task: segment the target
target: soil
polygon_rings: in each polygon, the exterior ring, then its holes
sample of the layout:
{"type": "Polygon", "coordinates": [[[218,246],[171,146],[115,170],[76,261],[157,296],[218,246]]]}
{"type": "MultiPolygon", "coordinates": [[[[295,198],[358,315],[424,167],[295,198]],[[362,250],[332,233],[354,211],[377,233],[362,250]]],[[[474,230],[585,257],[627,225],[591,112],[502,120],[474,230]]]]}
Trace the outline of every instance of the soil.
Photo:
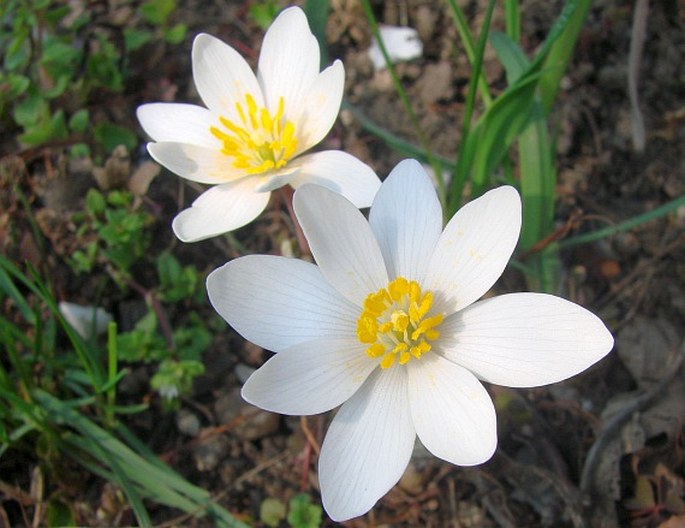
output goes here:
{"type": "MultiPolygon", "coordinates": [[[[418,447],[402,480],[365,516],[343,524],[347,526],[558,527],[685,527],[685,370],[678,361],[685,353],[685,208],[674,213],[598,242],[561,253],[564,265],[560,294],[597,312],[616,335],[616,349],[605,360],[573,380],[538,389],[518,390],[489,387],[498,408],[500,444],[493,459],[480,467],[460,468],[434,458],[418,447]]],[[[627,0],[598,0],[592,6],[549,121],[556,136],[558,178],[556,217],[558,228],[571,225],[570,236],[627,220],[685,194],[685,3],[675,0],[651,1],[638,79],[639,107],[647,129],[644,151],[634,149],[627,84],[634,6],[627,0]]],[[[216,321],[212,346],[203,358],[208,370],[176,411],[165,411],[149,384],[150,368],[136,366],[121,386],[122,399],[150,402],[150,411],[128,418],[128,424],[166,462],[212,495],[239,518],[260,527],[260,504],[269,497],[285,502],[303,491],[319,504],[316,455],[331,416],[281,417],[254,408],[240,400],[239,389],[244,374],[270,356],[216,321]]],[[[61,145],[25,150],[5,131],[0,149],[4,171],[18,179],[39,222],[41,240],[25,229],[27,218],[15,196],[0,194],[0,246],[15,262],[29,261],[51,269],[55,290],[63,299],[92,305],[92,287],[103,284],[102,276],[75,275],[63,261],[74,245],[70,214],[82,206],[86,189],[97,186],[92,165],[68,163],[61,145]]],[[[207,32],[227,41],[255,64],[262,35],[248,16],[247,2],[186,2],[173,16],[189,25],[188,39],[176,46],[153,42],[131,58],[131,76],[123,94],[103,94],[92,110],[139,131],[140,148],[130,154],[132,173],[149,161],[134,113],[138,104],[157,101],[200,102],[191,81],[190,47],[194,33],[207,32]]],[[[441,155],[455,158],[470,70],[446,5],[430,0],[375,0],[374,8],[381,23],[417,27],[424,46],[423,57],[396,66],[431,146],[441,155]]],[[[185,264],[195,264],[203,275],[241,253],[277,253],[296,245],[284,201],[286,194],[275,194],[267,212],[254,223],[226,237],[186,245],[174,240],[170,219],[202,190],[163,169],[150,185],[143,205],[156,216],[152,229],[156,252],[167,248],[185,264]]],[[[366,54],[371,38],[363,11],[355,0],[331,0],[332,9],[327,28],[330,58],[341,58],[346,66],[346,101],[374,122],[401,137],[416,143],[415,131],[394,90],[387,70],[375,71],[366,54]]],[[[87,488],[58,480],[50,483],[78,506],[81,525],[125,525],[135,522],[116,489],[92,477],[87,488]]],[[[403,156],[369,133],[347,109],[321,147],[345,149],[370,164],[383,178],[403,156]]],[[[563,5],[562,1],[522,0],[523,49],[532,56],[563,5]]],[[[100,301],[126,331],[144,308],[144,299],[135,291],[123,291],[107,280],[100,301]]],[[[156,523],[165,526],[206,526],[208,521],[183,517],[175,510],[148,504],[156,523]]],[[[484,70],[495,93],[505,87],[504,75],[490,49],[484,70]]],[[[461,1],[472,27],[480,28],[485,0],[461,1]]],[[[500,292],[526,289],[520,273],[510,269],[495,288],[500,292]]],[[[29,471],[15,466],[3,468],[2,481],[22,484],[29,471]]],[[[135,279],[144,286],[154,279],[149,270],[139,269],[135,279]]],[[[183,305],[167,313],[171,324],[183,317],[183,305]]],[[[503,29],[502,9],[497,8],[493,27],[503,29]]],[[[11,496],[0,490],[4,507],[13,512],[11,496]]],[[[217,319],[207,302],[202,317],[217,319]]],[[[103,18],[116,16],[115,6],[103,18]]],[[[324,516],[323,526],[336,525],[324,516]]]]}

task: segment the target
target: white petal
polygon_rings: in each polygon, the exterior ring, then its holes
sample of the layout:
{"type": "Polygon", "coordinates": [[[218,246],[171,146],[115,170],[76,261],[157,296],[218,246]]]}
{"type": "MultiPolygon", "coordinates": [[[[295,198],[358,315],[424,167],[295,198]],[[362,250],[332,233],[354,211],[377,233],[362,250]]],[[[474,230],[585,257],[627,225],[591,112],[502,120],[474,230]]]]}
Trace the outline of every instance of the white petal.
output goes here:
{"type": "Polygon", "coordinates": [[[184,242],[194,242],[234,230],[248,223],[258,216],[264,209],[269,201],[270,193],[253,193],[254,183],[250,177],[235,182],[219,185],[211,188],[199,196],[193,203],[191,207],[180,212],[173,220],[172,227],[177,237],[184,242]]]}
{"type": "Polygon", "coordinates": [[[101,307],[87,306],[65,301],[61,301],[58,305],[59,311],[65,319],[82,338],[89,340],[93,335],[97,336],[103,334],[107,329],[109,324],[113,318],[111,314],[101,307]]]}
{"type": "Polygon", "coordinates": [[[273,191],[291,182],[296,177],[295,170],[289,163],[286,167],[276,172],[268,172],[262,175],[254,175],[258,183],[254,186],[256,191],[261,192],[273,191]]]}
{"type": "Polygon", "coordinates": [[[440,458],[458,465],[475,465],[487,461],[494,453],[497,443],[496,415],[494,405],[486,390],[473,374],[464,368],[434,353],[428,353],[418,360],[413,360],[407,363],[409,395],[413,422],[420,440],[431,453],[440,458]]]}
{"type": "Polygon", "coordinates": [[[222,115],[232,121],[237,120],[238,116],[235,103],[245,104],[245,95],[250,93],[258,106],[263,106],[263,99],[261,89],[257,80],[249,65],[238,52],[220,40],[207,34],[198,34],[193,42],[192,57],[193,76],[197,90],[203,101],[214,114],[222,115]]]}
{"type": "Polygon", "coordinates": [[[210,133],[210,127],[218,125],[218,120],[210,111],[203,107],[188,104],[166,103],[149,103],[137,108],[137,117],[144,130],[154,141],[163,142],[185,143],[217,150],[221,148],[221,142],[210,133]]]}
{"type": "Polygon", "coordinates": [[[364,216],[352,203],[340,195],[318,185],[304,185],[296,191],[293,200],[294,208],[315,259],[327,281],[347,299],[360,307],[368,294],[387,286],[387,273],[378,244],[364,216]]]}
{"type": "Polygon", "coordinates": [[[318,42],[311,32],[303,11],[296,6],[282,11],[267,31],[263,41],[258,64],[258,79],[264,93],[268,109],[273,113],[277,110],[280,96],[284,97],[285,107],[285,116],[291,120],[290,110],[301,106],[303,97],[307,95],[310,87],[315,81],[319,72],[320,62],[320,54],[318,42]]]}
{"type": "Polygon", "coordinates": [[[147,148],[153,159],[174,173],[188,180],[208,184],[217,184],[230,182],[245,176],[244,171],[232,167],[233,159],[222,154],[218,148],[213,149],[185,143],[160,142],[158,143],[148,143],[147,148]]]}
{"type": "MultiPolygon", "coordinates": [[[[397,26],[379,25],[379,32],[385,48],[391,62],[392,63],[411,60],[420,57],[423,51],[423,46],[418,33],[415,29],[409,27],[397,26]]],[[[385,69],[386,65],[385,60],[377,40],[374,38],[367,52],[370,59],[377,70],[385,69]]]]}
{"type": "Polygon", "coordinates": [[[356,394],[343,405],[333,420],[324,440],[319,460],[319,478],[324,508],[333,520],[341,521],[362,515],[372,508],[375,503],[396,484],[408,464],[415,441],[415,435],[410,416],[407,395],[405,368],[394,368],[386,371],[376,370],[356,394]]]}
{"type": "Polygon", "coordinates": [[[295,178],[289,183],[296,188],[307,183],[313,183],[327,188],[340,194],[349,200],[358,208],[370,206],[381,184],[377,175],[369,166],[350,154],[340,151],[323,151],[300,157],[287,165],[297,171],[295,178]]]}
{"type": "Polygon", "coordinates": [[[304,151],[319,143],[328,133],[337,119],[342,99],[344,86],[344,68],[340,61],[336,60],[333,64],[320,73],[300,103],[300,107],[288,111],[288,116],[294,119],[295,128],[299,143],[297,151],[299,153],[304,151]]]}
{"type": "Polygon", "coordinates": [[[413,280],[423,281],[426,267],[442,231],[442,209],[431,181],[419,163],[414,160],[405,160],[395,167],[383,184],[374,201],[370,212],[369,221],[379,243],[391,279],[400,276],[413,280]]]}
{"type": "Polygon", "coordinates": [[[279,353],[271,358],[249,378],[242,390],[243,398],[250,403],[266,410],[289,415],[309,415],[325,412],[337,407],[349,399],[361,386],[378,364],[377,360],[372,360],[365,354],[365,347],[351,337],[339,339],[325,338],[300,344],[279,353]]]}
{"type": "Polygon", "coordinates": [[[318,338],[355,336],[358,309],[341,297],[326,281],[316,266],[300,260],[266,255],[252,255],[233,260],[211,273],[206,281],[210,300],[216,311],[245,338],[264,348],[277,352],[318,338]]]}
{"type": "Polygon", "coordinates": [[[469,369],[481,379],[501,385],[513,387],[531,387],[549,384],[568,378],[584,370],[605,356],[613,348],[613,337],[599,318],[579,305],[552,295],[533,293],[519,293],[499,296],[478,302],[447,319],[441,326],[441,333],[445,338],[445,348],[441,349],[445,356],[469,369]]]}
{"type": "Polygon", "coordinates": [[[511,186],[503,186],[490,191],[462,207],[448,223],[437,244],[426,274],[426,289],[441,293],[436,296],[435,310],[450,314],[467,306],[482,296],[494,283],[502,273],[516,245],[521,225],[521,202],[517,191],[511,186]]]}

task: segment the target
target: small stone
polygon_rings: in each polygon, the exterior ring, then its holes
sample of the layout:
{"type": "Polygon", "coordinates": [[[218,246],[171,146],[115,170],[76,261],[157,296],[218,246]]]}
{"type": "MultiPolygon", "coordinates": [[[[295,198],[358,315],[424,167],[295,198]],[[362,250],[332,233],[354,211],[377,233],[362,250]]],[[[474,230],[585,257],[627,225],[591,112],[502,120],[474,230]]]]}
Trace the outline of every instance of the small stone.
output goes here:
{"type": "Polygon", "coordinates": [[[193,449],[193,457],[195,461],[196,467],[199,471],[213,471],[223,459],[227,456],[229,448],[229,443],[227,437],[223,435],[216,435],[211,437],[193,449]]]}
{"type": "Polygon", "coordinates": [[[176,423],[178,430],[182,433],[193,437],[197,435],[200,427],[200,420],[195,414],[188,410],[183,408],[178,411],[176,418],[176,423]]]}
{"type": "Polygon", "coordinates": [[[256,408],[243,400],[240,394],[240,389],[236,388],[220,396],[215,403],[214,410],[219,424],[232,424],[231,430],[235,435],[247,440],[255,440],[274,433],[278,430],[280,423],[280,415],[256,408]]]}

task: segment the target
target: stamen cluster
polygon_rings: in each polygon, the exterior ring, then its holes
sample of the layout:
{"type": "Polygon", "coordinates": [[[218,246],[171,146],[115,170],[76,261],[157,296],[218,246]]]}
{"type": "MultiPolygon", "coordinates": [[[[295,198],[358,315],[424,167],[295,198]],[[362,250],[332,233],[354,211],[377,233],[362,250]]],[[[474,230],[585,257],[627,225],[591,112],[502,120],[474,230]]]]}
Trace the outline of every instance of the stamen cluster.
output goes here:
{"type": "Polygon", "coordinates": [[[243,169],[249,174],[260,174],[270,170],[274,170],[282,168],[294,154],[297,148],[297,141],[294,124],[290,121],[284,119],[284,98],[280,97],[276,113],[272,116],[266,108],[258,107],[252,95],[245,94],[245,106],[236,101],[235,106],[241,122],[237,124],[222,116],[218,117],[220,122],[226,130],[222,130],[216,127],[210,127],[210,132],[224,143],[221,153],[234,158],[233,167],[243,169]]]}
{"type": "Polygon", "coordinates": [[[431,341],[440,337],[436,327],[443,321],[443,314],[438,314],[427,317],[433,302],[433,296],[430,291],[423,293],[417,281],[410,281],[403,277],[396,277],[388,286],[368,295],[364,300],[362,312],[357,322],[357,336],[360,342],[370,345],[367,350],[367,355],[372,358],[381,358],[380,366],[384,369],[391,367],[397,359],[400,365],[404,365],[413,358],[418,359],[432,348],[431,341]]]}

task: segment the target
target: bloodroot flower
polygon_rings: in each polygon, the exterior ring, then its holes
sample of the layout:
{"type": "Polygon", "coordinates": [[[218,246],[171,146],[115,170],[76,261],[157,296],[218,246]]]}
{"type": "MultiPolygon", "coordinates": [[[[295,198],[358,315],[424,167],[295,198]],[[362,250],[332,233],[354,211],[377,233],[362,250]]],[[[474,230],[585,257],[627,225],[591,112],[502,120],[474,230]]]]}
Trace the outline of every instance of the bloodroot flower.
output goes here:
{"type": "Polygon", "coordinates": [[[215,185],[195,200],[192,207],[181,212],[173,221],[173,230],[181,241],[197,241],[233,230],[250,222],[263,211],[269,200],[270,192],[286,184],[298,187],[304,183],[317,183],[342,194],[358,207],[369,207],[381,183],[370,167],[349,154],[339,151],[326,151],[300,156],[326,137],[337,117],[344,88],[344,68],[339,60],[319,73],[320,51],[301,8],[284,9],[264,36],[256,76],[243,58],[230,46],[207,34],[200,34],[194,40],[192,53],[193,75],[197,90],[207,108],[189,104],[163,103],[146,104],[138,108],[137,116],[145,131],[155,142],[148,144],[148,150],[155,160],[182,177],[196,182],[215,185]]]}
{"type": "Polygon", "coordinates": [[[277,353],[248,379],[242,391],[244,399],[266,410],[292,415],[310,415],[341,407],[333,419],[322,446],[319,461],[319,478],[323,504],[332,519],[340,521],[364,514],[399,480],[409,461],[416,437],[437,457],[458,465],[480,465],[493,455],[497,444],[495,407],[481,381],[513,387],[533,387],[557,382],[579,373],[605,356],[613,346],[613,337],[599,318],[580,306],[556,296],[536,293],[514,293],[478,301],[501,275],[517,243],[521,221],[520,195],[508,185],[491,191],[460,209],[442,231],[442,210],[428,176],[417,162],[408,159],[397,166],[380,188],[371,208],[369,222],[350,201],[320,186],[306,185],[295,192],[294,207],[317,264],[275,256],[246,256],[227,263],[209,276],[207,285],[212,306],[245,338],[277,353]]]}

